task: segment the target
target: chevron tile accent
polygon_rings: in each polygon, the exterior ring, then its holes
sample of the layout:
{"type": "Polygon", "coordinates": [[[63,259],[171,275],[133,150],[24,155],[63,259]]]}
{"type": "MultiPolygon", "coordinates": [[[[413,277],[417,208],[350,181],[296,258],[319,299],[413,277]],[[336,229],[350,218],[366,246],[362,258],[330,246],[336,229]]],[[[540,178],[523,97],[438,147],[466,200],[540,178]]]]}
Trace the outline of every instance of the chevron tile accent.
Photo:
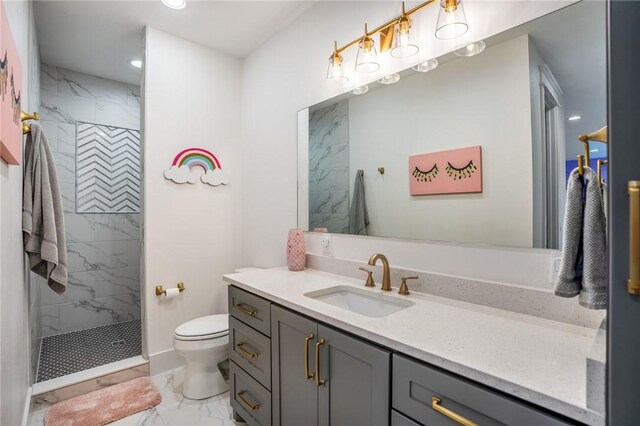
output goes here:
{"type": "Polygon", "coordinates": [[[139,213],[140,201],[140,132],[136,130],[81,122],[77,122],[76,187],[76,213],[101,213],[105,212],[120,213],[139,213]]]}

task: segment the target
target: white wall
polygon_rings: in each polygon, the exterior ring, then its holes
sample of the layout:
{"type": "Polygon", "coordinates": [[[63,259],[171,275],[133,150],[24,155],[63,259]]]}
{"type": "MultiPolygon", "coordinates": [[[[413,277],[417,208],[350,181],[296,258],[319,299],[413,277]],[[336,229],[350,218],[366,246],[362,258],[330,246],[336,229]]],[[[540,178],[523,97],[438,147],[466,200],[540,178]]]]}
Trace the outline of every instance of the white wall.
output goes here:
{"type": "MultiPolygon", "coordinates": [[[[333,41],[345,42],[360,35],[362,22],[380,23],[398,13],[398,2],[320,2],[245,59],[243,74],[242,156],[245,173],[243,182],[242,233],[243,263],[261,266],[274,266],[285,264],[285,246],[287,230],[297,225],[296,173],[297,169],[296,138],[297,111],[320,102],[365,82],[352,79],[346,87],[334,87],[326,81],[327,62],[333,41]]],[[[560,8],[573,2],[469,2],[464,3],[471,29],[464,39],[469,40],[485,38],[560,8]]],[[[452,43],[437,40],[433,35],[437,14],[437,7],[430,7],[416,17],[415,28],[423,28],[423,35],[427,40],[420,53],[421,58],[438,57],[452,49],[452,43]]],[[[338,238],[333,240],[335,251],[348,240],[368,253],[371,247],[383,252],[392,242],[384,239],[356,239],[338,238]]],[[[385,60],[380,74],[407,68],[407,63],[391,64],[385,60]]],[[[502,251],[496,250],[494,256],[485,257],[487,262],[500,261],[502,251]]],[[[548,281],[545,272],[539,271],[533,279],[548,281]]],[[[465,256],[475,252],[473,248],[463,249],[465,256]]],[[[408,248],[422,243],[403,242],[408,248]]],[[[519,272],[514,270],[514,281],[518,281],[519,272]]],[[[346,62],[352,64],[352,58],[347,55],[346,62]]],[[[380,76],[373,75],[369,82],[380,76]]],[[[397,264],[400,259],[390,259],[397,264]]]]}
{"type": "MultiPolygon", "coordinates": [[[[532,184],[530,95],[529,90],[528,39],[526,35],[499,44],[472,58],[457,58],[426,74],[416,73],[393,85],[377,88],[364,95],[349,98],[349,182],[353,183],[357,169],[365,170],[365,190],[371,223],[367,234],[387,237],[408,238],[532,247],[532,184]],[[411,196],[409,190],[408,156],[476,145],[482,146],[483,193],[445,195],[411,196]],[[380,175],[376,171],[379,166],[385,167],[385,175],[380,175]]],[[[445,165],[439,165],[441,173],[445,173],[445,165]]]]}
{"type": "MultiPolygon", "coordinates": [[[[29,308],[36,304],[30,292],[25,277],[22,237],[22,166],[10,166],[0,160],[0,364],[0,425],[16,425],[22,423],[27,393],[30,385],[30,332],[36,330],[30,325],[29,308]]],[[[39,63],[31,2],[23,1],[5,1],[4,4],[22,64],[23,98],[23,110],[36,111],[39,103],[37,69],[39,63]]]]}
{"type": "Polygon", "coordinates": [[[172,351],[172,339],[175,328],[183,322],[204,315],[227,312],[227,292],[221,276],[232,271],[239,263],[241,174],[239,156],[241,62],[198,45],[148,27],[146,31],[146,54],[143,87],[143,188],[143,254],[145,261],[142,295],[144,309],[147,347],[153,372],[172,367],[172,363],[179,360],[172,351]],[[179,151],[191,147],[202,147],[214,152],[230,180],[230,185],[214,187],[200,183],[179,185],[164,179],[163,174],[179,151]],[[167,300],[154,294],[155,286],[175,287],[177,282],[184,282],[186,289],[177,299],[167,300]]]}

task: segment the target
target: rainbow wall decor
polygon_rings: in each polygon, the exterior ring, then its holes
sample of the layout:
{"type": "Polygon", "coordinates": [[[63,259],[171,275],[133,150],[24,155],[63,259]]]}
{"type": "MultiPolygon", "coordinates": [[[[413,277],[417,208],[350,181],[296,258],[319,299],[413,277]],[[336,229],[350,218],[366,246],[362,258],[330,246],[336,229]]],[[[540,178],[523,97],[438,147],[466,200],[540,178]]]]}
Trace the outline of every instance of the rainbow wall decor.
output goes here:
{"type": "Polygon", "coordinates": [[[228,184],[228,179],[222,170],[220,163],[216,157],[210,151],[200,148],[189,148],[182,151],[176,155],[170,168],[164,171],[165,178],[179,184],[188,183],[194,184],[198,178],[198,174],[194,172],[194,169],[200,168],[204,170],[204,174],[200,174],[200,180],[204,183],[215,186],[228,184]]]}

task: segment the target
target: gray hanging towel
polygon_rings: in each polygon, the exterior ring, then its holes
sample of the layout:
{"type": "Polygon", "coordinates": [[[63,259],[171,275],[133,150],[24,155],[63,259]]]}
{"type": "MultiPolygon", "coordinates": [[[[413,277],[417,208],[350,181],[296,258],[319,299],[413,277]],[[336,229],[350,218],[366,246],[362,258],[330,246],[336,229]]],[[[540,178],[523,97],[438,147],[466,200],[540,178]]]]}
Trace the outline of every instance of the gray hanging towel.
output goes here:
{"type": "Polygon", "coordinates": [[[356,235],[367,235],[367,227],[370,223],[366,204],[364,183],[362,170],[357,170],[353,193],[352,201],[349,214],[349,234],[356,235]]]}
{"type": "Polygon", "coordinates": [[[564,297],[573,297],[579,295],[582,285],[582,249],[583,219],[584,207],[583,180],[577,168],[570,173],[567,184],[563,237],[563,244],[559,274],[556,280],[554,291],[556,295],[564,297]]]}
{"type": "Polygon", "coordinates": [[[25,146],[22,225],[23,229],[24,249],[28,255],[30,270],[47,279],[48,286],[58,294],[65,292],[67,282],[67,254],[65,240],[64,216],[60,188],[54,161],[47,139],[39,123],[32,123],[25,146]]]}
{"type": "Polygon", "coordinates": [[[608,225],[608,203],[609,205],[608,196],[608,186],[604,183],[602,183],[602,190],[603,208],[606,221],[608,225]]]}
{"type": "Polygon", "coordinates": [[[608,270],[608,259],[606,235],[607,224],[604,208],[602,189],[596,173],[591,168],[585,168],[584,174],[585,196],[583,251],[584,255],[582,287],[579,298],[580,304],[591,309],[606,309],[607,305],[608,270]]]}

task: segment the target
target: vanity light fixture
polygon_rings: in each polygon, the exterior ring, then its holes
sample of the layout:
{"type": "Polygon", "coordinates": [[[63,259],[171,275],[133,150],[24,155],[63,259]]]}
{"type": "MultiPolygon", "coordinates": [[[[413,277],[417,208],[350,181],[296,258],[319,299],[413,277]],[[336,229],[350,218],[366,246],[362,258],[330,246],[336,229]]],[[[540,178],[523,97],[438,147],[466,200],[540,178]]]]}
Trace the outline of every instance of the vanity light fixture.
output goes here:
{"type": "Polygon", "coordinates": [[[425,73],[434,70],[438,65],[439,64],[437,59],[432,59],[425,61],[418,64],[412,67],[412,69],[418,72],[422,72],[425,73]]]}
{"type": "Polygon", "coordinates": [[[404,0],[402,3],[402,13],[400,18],[395,26],[395,39],[396,41],[395,46],[390,53],[394,58],[404,58],[412,56],[418,53],[419,47],[413,42],[413,33],[411,32],[412,22],[408,15],[406,14],[404,0]]]}
{"type": "MultiPolygon", "coordinates": [[[[366,22],[364,35],[360,41],[356,61],[355,70],[358,72],[364,72],[368,73],[376,71],[380,68],[380,65],[377,61],[377,50],[373,39],[368,32],[368,27],[366,22]]],[[[337,47],[334,52],[338,52],[337,47]]]]}
{"type": "Polygon", "coordinates": [[[351,93],[355,95],[361,95],[367,93],[369,89],[368,86],[369,85],[363,85],[352,90],[351,93]]]}
{"type": "Polygon", "coordinates": [[[583,117],[579,115],[575,115],[568,117],[567,121],[574,121],[579,120],[583,117]]]}
{"type": "Polygon", "coordinates": [[[394,73],[383,77],[379,80],[377,81],[381,84],[386,85],[394,84],[397,83],[400,79],[400,75],[396,73],[394,73]]]}
{"type": "Polygon", "coordinates": [[[128,61],[129,65],[133,67],[134,68],[138,69],[142,68],[142,61],[141,59],[133,58],[128,61]]]}
{"type": "Polygon", "coordinates": [[[454,51],[455,55],[463,57],[471,57],[476,55],[482,52],[486,47],[486,43],[481,40],[469,44],[454,51]]]}
{"type": "MultiPolygon", "coordinates": [[[[419,50],[418,44],[413,41],[412,22],[411,16],[421,10],[432,4],[440,4],[441,8],[436,27],[436,37],[443,39],[452,39],[464,34],[468,29],[465,13],[462,4],[462,0],[427,0],[406,11],[402,1],[402,13],[370,31],[366,23],[364,36],[355,39],[339,47],[334,44],[334,50],[330,58],[330,68],[338,65],[336,58],[340,57],[340,64],[342,64],[342,53],[346,50],[357,45],[358,49],[355,66],[356,72],[376,72],[380,67],[377,55],[391,49],[390,55],[396,58],[405,58],[416,54],[419,50]],[[373,36],[379,36],[379,43],[377,47],[373,36]]],[[[336,72],[328,72],[328,79],[335,79],[336,72]]],[[[419,68],[429,68],[433,63],[427,65],[415,67],[419,68]]]]}
{"type": "Polygon", "coordinates": [[[348,82],[349,78],[344,75],[344,71],[342,66],[343,62],[343,57],[338,53],[337,48],[337,42],[335,42],[334,46],[334,52],[331,56],[329,60],[329,67],[327,73],[327,79],[337,81],[343,84],[348,82]]]}
{"type": "Polygon", "coordinates": [[[186,0],[161,0],[164,5],[172,9],[178,10],[186,7],[186,0]]]}
{"type": "Polygon", "coordinates": [[[459,37],[468,31],[468,26],[463,6],[461,0],[440,0],[441,6],[439,11],[435,34],[436,38],[447,40],[453,39],[459,37]]]}

